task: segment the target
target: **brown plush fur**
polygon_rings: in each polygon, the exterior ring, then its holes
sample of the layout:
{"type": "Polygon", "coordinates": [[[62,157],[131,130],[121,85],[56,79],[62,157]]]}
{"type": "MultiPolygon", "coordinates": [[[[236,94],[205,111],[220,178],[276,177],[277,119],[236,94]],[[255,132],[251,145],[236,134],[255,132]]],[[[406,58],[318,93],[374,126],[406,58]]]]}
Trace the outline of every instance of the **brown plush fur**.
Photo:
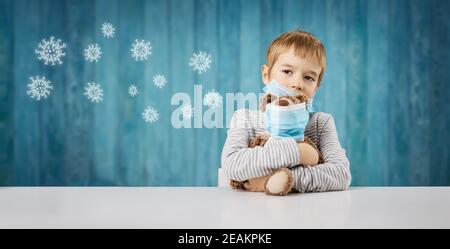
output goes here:
{"type": "MultiPolygon", "coordinates": [[[[261,99],[259,107],[261,111],[265,111],[267,104],[272,103],[276,104],[280,106],[287,106],[307,102],[308,98],[307,96],[301,95],[293,97],[294,96],[286,96],[278,97],[272,94],[267,94],[261,99]]],[[[249,143],[249,148],[253,148],[257,146],[264,146],[268,140],[270,136],[267,134],[263,134],[255,137],[249,143]]],[[[305,136],[305,140],[300,143],[306,143],[312,146],[318,152],[319,156],[319,164],[324,162],[322,155],[315,144],[312,141],[312,140],[305,136]]],[[[242,182],[231,180],[229,185],[234,189],[245,190],[244,183],[248,181],[242,182]]],[[[287,193],[292,190],[288,190],[283,194],[287,194],[287,193]]],[[[274,174],[278,172],[277,170],[274,174]]]]}
{"type": "MultiPolygon", "coordinates": [[[[274,195],[283,196],[288,194],[295,191],[293,191],[294,180],[292,172],[287,168],[281,168],[273,173],[272,176],[282,171],[286,172],[288,176],[288,180],[286,184],[283,187],[283,191],[282,191],[278,193],[273,193],[269,191],[267,187],[266,187],[265,192],[268,195],[274,195]]],[[[266,186],[270,178],[271,177],[268,177],[265,182],[264,186],[266,186]]]]}

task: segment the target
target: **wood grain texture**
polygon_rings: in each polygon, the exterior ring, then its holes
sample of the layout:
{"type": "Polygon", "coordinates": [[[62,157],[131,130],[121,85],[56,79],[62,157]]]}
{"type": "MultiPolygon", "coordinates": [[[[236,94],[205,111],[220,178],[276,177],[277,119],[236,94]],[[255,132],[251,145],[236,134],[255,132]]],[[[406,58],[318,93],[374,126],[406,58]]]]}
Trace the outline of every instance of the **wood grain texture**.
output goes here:
{"type": "MultiPolygon", "coordinates": [[[[341,142],[350,160],[354,186],[431,185],[450,185],[450,165],[448,149],[450,145],[450,72],[450,2],[443,0],[367,0],[315,0],[167,0],[61,0],[0,0],[0,185],[39,186],[215,186],[222,148],[226,135],[226,128],[209,129],[205,128],[176,129],[171,126],[171,114],[177,107],[170,104],[171,97],[178,92],[189,93],[195,112],[207,112],[201,101],[194,106],[194,85],[201,85],[203,94],[213,90],[222,94],[236,92],[261,92],[260,66],[264,63],[267,46],[281,33],[298,28],[311,32],[324,42],[327,52],[327,69],[320,89],[315,98],[315,109],[333,114],[341,142]],[[53,35],[68,44],[62,66],[46,66],[36,58],[34,51],[41,40],[53,35]],[[29,76],[43,75],[52,81],[54,88],[49,98],[40,102],[32,100],[26,93],[29,76]],[[192,53],[202,51],[212,54],[211,68],[200,76],[187,65],[192,53]],[[136,62],[131,57],[130,50],[135,38],[151,41],[153,52],[148,61],[136,62]],[[98,82],[104,89],[104,101],[95,105],[82,96],[87,82],[98,82]],[[82,51],[91,43],[99,43],[104,54],[98,63],[86,63],[82,51]],[[148,105],[159,110],[159,121],[152,124],[144,123],[141,114],[148,105]],[[116,26],[116,35],[111,40],[103,37],[100,28],[105,21],[116,26]],[[153,78],[158,73],[166,76],[168,83],[162,90],[153,86],[153,78]],[[130,83],[139,87],[139,95],[132,99],[127,92],[130,83]]],[[[228,118],[225,112],[221,121],[224,127],[228,118]]],[[[195,121],[202,123],[201,117],[195,121]]]]}

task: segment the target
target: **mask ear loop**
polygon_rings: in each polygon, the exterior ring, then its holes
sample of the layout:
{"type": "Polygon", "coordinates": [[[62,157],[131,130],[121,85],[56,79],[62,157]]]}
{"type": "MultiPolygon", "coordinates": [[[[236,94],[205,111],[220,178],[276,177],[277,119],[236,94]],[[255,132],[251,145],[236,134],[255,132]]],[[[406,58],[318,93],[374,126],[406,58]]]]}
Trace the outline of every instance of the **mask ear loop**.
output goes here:
{"type": "Polygon", "coordinates": [[[319,113],[317,113],[316,123],[316,127],[317,141],[317,146],[319,151],[321,151],[320,146],[320,136],[318,126],[319,128],[319,113]]]}
{"type": "MultiPolygon", "coordinates": [[[[321,151],[320,142],[320,138],[321,134],[319,134],[319,122],[320,114],[321,113],[317,112],[316,125],[317,142],[317,147],[319,151],[321,151]]],[[[318,89],[316,86],[316,90],[315,88],[313,96],[314,98],[318,89]]]]}
{"type": "MultiPolygon", "coordinates": [[[[317,92],[318,88],[316,87],[312,96],[312,98],[308,98],[308,100],[313,99],[314,99],[315,96],[317,92]]],[[[307,108],[308,112],[311,112],[311,110],[309,110],[309,108],[307,108]]],[[[312,104],[310,105],[311,109],[313,109],[312,106],[312,104]]],[[[306,106],[308,107],[308,105],[306,106]]]]}

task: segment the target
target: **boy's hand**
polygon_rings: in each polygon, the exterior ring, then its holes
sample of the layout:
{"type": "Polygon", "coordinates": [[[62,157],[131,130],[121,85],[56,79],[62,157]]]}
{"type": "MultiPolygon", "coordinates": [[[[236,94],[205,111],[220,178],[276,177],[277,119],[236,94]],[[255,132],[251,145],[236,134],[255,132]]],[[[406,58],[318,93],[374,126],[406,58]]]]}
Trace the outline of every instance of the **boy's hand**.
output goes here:
{"type": "Polygon", "coordinates": [[[303,165],[314,166],[318,164],[319,160],[319,155],[315,148],[307,143],[301,142],[303,143],[298,143],[299,151],[300,149],[301,160],[300,164],[303,165]]]}

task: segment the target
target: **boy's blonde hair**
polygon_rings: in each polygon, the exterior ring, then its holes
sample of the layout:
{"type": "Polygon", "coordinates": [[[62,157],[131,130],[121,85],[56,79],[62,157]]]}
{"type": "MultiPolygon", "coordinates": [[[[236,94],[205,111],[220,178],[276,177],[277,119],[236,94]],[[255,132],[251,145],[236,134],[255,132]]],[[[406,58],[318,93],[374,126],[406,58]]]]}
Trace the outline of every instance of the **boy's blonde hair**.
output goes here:
{"type": "Polygon", "coordinates": [[[302,58],[306,59],[310,59],[322,67],[318,80],[318,85],[319,87],[326,67],[326,58],[325,49],[321,41],[309,33],[301,30],[296,30],[294,31],[284,33],[279,37],[273,41],[267,50],[266,58],[267,64],[269,68],[269,73],[281,53],[283,53],[292,48],[294,48],[294,53],[302,58]]]}

